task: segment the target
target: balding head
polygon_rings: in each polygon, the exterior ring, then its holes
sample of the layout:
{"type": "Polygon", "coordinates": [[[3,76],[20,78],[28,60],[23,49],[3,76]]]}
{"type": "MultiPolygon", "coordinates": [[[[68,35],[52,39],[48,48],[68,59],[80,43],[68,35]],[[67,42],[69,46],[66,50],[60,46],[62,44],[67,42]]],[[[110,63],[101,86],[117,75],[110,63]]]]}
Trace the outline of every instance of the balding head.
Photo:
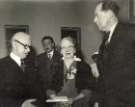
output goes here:
{"type": "Polygon", "coordinates": [[[12,48],[11,51],[18,56],[23,59],[27,56],[30,51],[31,41],[30,35],[26,33],[22,32],[19,32],[15,33],[11,39],[11,44],[12,48]]]}
{"type": "Polygon", "coordinates": [[[95,22],[99,29],[99,30],[104,31],[110,31],[110,30],[114,24],[118,23],[118,17],[116,15],[118,14],[118,10],[119,10],[115,2],[113,1],[101,1],[103,2],[99,2],[96,7],[95,12],[94,22],[95,22]]]}
{"type": "Polygon", "coordinates": [[[29,42],[30,38],[30,35],[26,33],[22,32],[18,32],[14,34],[12,38],[12,41],[16,40],[21,41],[24,43],[27,43],[28,42],[30,46],[31,44],[30,40],[29,42]]]}

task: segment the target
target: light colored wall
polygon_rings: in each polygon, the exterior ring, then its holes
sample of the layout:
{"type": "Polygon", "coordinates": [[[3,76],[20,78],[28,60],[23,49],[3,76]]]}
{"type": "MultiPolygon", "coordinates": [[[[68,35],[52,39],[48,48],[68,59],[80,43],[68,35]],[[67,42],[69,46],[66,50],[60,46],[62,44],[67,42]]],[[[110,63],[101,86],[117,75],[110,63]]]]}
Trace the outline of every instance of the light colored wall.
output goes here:
{"type": "MultiPolygon", "coordinates": [[[[97,27],[93,22],[94,16],[94,10],[96,6],[98,0],[90,0],[92,1],[83,2],[79,4],[78,3],[78,7],[80,14],[81,21],[82,35],[82,49],[86,57],[86,60],[90,63],[92,63],[91,54],[92,56],[93,52],[97,51],[101,42],[101,35],[97,27]]],[[[129,13],[128,0],[113,0],[117,2],[121,9],[120,10],[120,15],[119,13],[120,20],[124,21],[128,21],[129,19],[129,13]]]]}
{"type": "Polygon", "coordinates": [[[78,16],[75,11],[76,11],[76,7],[74,7],[74,3],[56,2],[58,3],[40,2],[0,2],[0,44],[0,57],[4,57],[6,54],[5,43],[5,34],[4,27],[2,27],[6,24],[21,25],[29,25],[30,29],[30,34],[32,35],[32,39],[34,47],[36,48],[38,53],[41,53],[42,51],[42,47],[40,42],[41,38],[45,35],[52,35],[57,44],[59,43],[61,35],[60,28],[65,26],[74,27],[80,27],[80,24],[78,24],[78,16]]]}
{"type": "MultiPolygon", "coordinates": [[[[86,58],[86,60],[90,63],[92,62],[91,57],[92,53],[97,50],[100,44],[101,40],[101,36],[96,26],[93,22],[94,15],[94,11],[96,4],[96,0],[92,0],[88,2],[55,2],[51,3],[47,2],[0,2],[0,57],[4,57],[6,55],[5,40],[5,36],[4,25],[6,24],[21,25],[19,24],[25,25],[29,25],[30,29],[30,34],[32,35],[32,39],[34,47],[37,49],[38,53],[42,53],[42,47],[40,42],[41,38],[45,35],[52,35],[57,44],[59,43],[61,35],[60,28],[61,27],[63,26],[68,27],[81,27],[81,39],[82,49],[86,58]]],[[[121,7],[120,18],[121,16],[122,20],[127,20],[128,18],[128,11],[127,0],[117,0],[121,7]]]]}

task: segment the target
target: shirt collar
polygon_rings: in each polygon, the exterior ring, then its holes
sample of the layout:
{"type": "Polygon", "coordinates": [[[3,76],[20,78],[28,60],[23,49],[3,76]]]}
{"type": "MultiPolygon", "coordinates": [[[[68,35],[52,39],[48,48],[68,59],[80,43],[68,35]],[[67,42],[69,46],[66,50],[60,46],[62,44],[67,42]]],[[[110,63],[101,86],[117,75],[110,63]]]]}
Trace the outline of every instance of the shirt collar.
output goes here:
{"type": "Polygon", "coordinates": [[[20,67],[21,65],[21,58],[16,55],[15,54],[11,52],[10,55],[11,59],[13,59],[20,67]]]}
{"type": "Polygon", "coordinates": [[[54,50],[52,50],[52,51],[47,53],[47,55],[50,55],[51,59],[54,53],[54,50]]]}
{"type": "Polygon", "coordinates": [[[118,23],[117,21],[112,27],[111,27],[109,36],[108,41],[109,43],[111,39],[114,31],[118,23]]]}
{"type": "Polygon", "coordinates": [[[53,49],[52,51],[47,53],[48,54],[50,54],[52,56],[54,52],[53,49]]]}

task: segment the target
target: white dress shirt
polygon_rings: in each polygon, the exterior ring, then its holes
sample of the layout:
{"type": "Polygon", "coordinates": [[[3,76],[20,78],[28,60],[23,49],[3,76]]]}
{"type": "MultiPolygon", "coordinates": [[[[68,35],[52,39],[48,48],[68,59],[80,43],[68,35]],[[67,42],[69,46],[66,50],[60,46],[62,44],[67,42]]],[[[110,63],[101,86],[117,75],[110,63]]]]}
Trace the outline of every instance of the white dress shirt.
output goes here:
{"type": "Polygon", "coordinates": [[[110,31],[109,37],[107,41],[109,43],[110,42],[114,31],[118,23],[117,21],[111,28],[110,31]]]}
{"type": "Polygon", "coordinates": [[[52,52],[47,53],[49,59],[50,57],[50,60],[53,56],[54,51],[50,51],[52,52]]]}
{"type": "Polygon", "coordinates": [[[10,55],[11,59],[12,59],[19,65],[17,66],[21,66],[21,58],[16,55],[15,54],[11,52],[10,55]]]}

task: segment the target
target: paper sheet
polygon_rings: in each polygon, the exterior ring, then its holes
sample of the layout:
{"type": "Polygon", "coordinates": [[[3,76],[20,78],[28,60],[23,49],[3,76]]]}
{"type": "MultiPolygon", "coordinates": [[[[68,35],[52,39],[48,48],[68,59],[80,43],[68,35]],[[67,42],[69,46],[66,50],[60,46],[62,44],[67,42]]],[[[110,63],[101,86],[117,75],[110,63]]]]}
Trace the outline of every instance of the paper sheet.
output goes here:
{"type": "Polygon", "coordinates": [[[68,98],[69,97],[63,96],[57,96],[52,99],[47,99],[46,102],[65,102],[69,101],[68,98]]]}

